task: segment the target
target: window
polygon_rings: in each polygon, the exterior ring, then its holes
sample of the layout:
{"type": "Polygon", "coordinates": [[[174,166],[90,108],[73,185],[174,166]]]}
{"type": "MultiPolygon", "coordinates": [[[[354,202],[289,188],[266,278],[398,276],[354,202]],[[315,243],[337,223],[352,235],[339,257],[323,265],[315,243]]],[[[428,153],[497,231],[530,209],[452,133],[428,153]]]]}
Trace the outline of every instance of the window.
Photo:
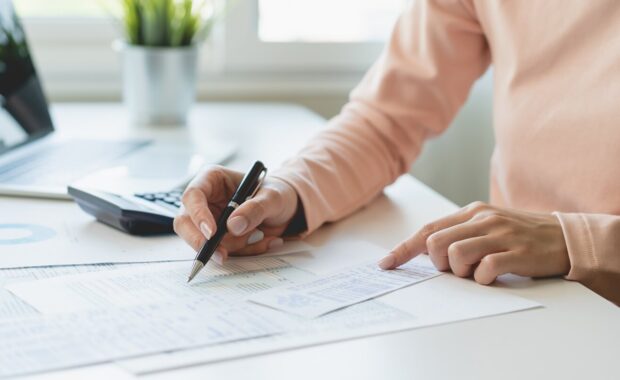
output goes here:
{"type": "MultiPolygon", "coordinates": [[[[342,92],[349,90],[378,55],[397,17],[408,0],[220,0],[229,2],[229,8],[202,54],[200,92],[229,94],[298,91],[313,89],[342,92]]],[[[119,26],[110,16],[110,10],[122,0],[13,0],[24,22],[37,65],[44,78],[47,90],[57,98],[74,98],[78,95],[94,97],[117,97],[120,90],[120,68],[118,54],[112,47],[112,42],[120,36],[119,26]]]]}
{"type": "Polygon", "coordinates": [[[227,17],[225,53],[226,63],[229,69],[242,71],[247,70],[249,65],[259,71],[297,72],[306,71],[327,73],[362,72],[376,59],[398,15],[406,4],[406,0],[248,0],[237,3],[227,17]]]}
{"type": "Polygon", "coordinates": [[[403,5],[403,0],[340,0],[336,1],[330,0],[297,1],[293,0],[259,0],[259,13],[258,33],[260,41],[269,42],[353,42],[382,41],[387,38],[399,11],[403,5]]]}
{"type": "Polygon", "coordinates": [[[14,6],[22,17],[102,17],[105,13],[105,5],[102,1],[90,0],[13,0],[14,6]]]}

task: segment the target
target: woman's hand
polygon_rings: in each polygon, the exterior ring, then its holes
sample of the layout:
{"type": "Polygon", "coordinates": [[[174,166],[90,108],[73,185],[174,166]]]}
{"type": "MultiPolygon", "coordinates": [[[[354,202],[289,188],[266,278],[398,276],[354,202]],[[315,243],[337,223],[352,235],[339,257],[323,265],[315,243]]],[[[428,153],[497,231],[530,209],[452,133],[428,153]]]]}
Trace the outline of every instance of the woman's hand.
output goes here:
{"type": "MultiPolygon", "coordinates": [[[[248,255],[259,254],[283,244],[281,236],[296,211],[298,200],[297,192],[288,184],[280,180],[267,177],[256,195],[236,209],[230,216],[227,223],[228,232],[213,256],[216,261],[223,262],[229,254],[248,255]]],[[[174,220],[174,230],[180,236],[196,251],[216,232],[216,221],[222,211],[227,205],[243,177],[243,173],[216,166],[197,176],[186,189],[182,198],[184,209],[174,220]]]]}
{"type": "Polygon", "coordinates": [[[561,275],[567,274],[570,269],[570,264],[563,232],[558,219],[550,214],[535,213],[512,210],[491,206],[477,201],[455,213],[427,225],[410,238],[400,244],[387,256],[378,263],[382,269],[393,269],[412,259],[420,253],[427,252],[435,266],[442,271],[450,270],[459,277],[474,277],[475,281],[482,284],[490,284],[500,275],[507,273],[535,277],[561,275]]]}

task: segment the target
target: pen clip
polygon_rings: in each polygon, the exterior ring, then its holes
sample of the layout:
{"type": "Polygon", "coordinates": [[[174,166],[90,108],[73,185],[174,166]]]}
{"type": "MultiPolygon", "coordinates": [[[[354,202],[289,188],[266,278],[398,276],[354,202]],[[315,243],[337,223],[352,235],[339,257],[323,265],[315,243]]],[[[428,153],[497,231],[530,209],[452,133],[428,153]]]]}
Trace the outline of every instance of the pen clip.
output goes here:
{"type": "Polygon", "coordinates": [[[267,174],[267,168],[263,168],[260,176],[256,186],[253,191],[251,195],[246,198],[246,200],[253,198],[259,190],[264,181],[265,178],[267,174]]]}

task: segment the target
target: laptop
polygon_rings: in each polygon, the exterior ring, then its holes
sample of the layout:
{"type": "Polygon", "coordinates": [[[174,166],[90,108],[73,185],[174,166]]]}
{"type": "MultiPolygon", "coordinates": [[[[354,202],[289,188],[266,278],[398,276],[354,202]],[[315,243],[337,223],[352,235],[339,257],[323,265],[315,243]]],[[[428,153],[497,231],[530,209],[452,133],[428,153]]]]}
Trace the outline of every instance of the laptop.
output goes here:
{"type": "MultiPolygon", "coordinates": [[[[113,192],[136,193],[154,192],[182,188],[201,167],[208,163],[221,163],[234,154],[234,144],[211,140],[208,148],[197,155],[190,146],[172,145],[150,140],[135,139],[129,140],[108,140],[68,139],[57,136],[46,98],[32,58],[22,26],[10,0],[0,0],[0,195],[6,195],[70,199],[66,187],[72,183],[113,192]]],[[[84,128],[88,128],[88,120],[84,120],[84,128]]]]}

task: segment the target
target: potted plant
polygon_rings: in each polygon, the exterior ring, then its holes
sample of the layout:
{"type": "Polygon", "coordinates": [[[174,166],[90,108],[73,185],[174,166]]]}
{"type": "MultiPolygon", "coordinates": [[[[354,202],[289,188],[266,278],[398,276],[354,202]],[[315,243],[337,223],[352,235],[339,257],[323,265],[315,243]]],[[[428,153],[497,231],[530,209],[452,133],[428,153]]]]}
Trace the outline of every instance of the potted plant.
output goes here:
{"type": "Polygon", "coordinates": [[[188,112],[194,101],[195,94],[199,46],[209,35],[216,16],[214,1],[204,0],[121,0],[122,10],[120,20],[124,36],[123,41],[117,41],[115,45],[122,55],[123,87],[123,97],[133,122],[140,124],[167,124],[182,125],[186,123],[188,112]]]}

